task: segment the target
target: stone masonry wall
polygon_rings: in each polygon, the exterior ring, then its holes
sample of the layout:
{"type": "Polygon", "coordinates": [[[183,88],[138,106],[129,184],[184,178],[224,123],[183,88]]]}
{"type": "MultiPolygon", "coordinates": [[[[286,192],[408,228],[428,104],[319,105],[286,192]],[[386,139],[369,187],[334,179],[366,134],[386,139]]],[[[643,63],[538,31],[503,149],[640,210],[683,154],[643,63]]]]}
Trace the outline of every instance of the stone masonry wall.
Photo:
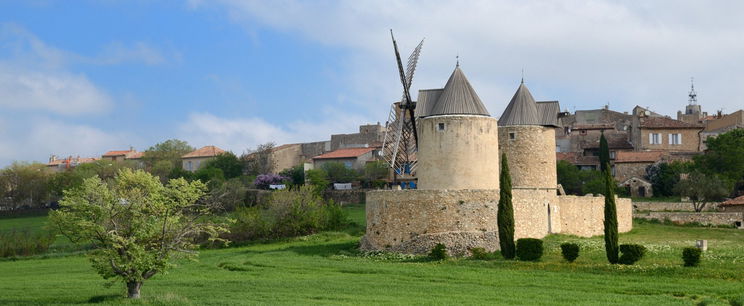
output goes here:
{"type": "Polygon", "coordinates": [[[546,127],[522,125],[523,126],[511,126],[499,127],[499,133],[498,137],[499,145],[499,151],[507,155],[512,181],[513,187],[527,187],[556,188],[557,184],[555,133],[555,129],[546,127]],[[511,139],[510,133],[514,133],[514,139],[511,139]]]}
{"type": "Polygon", "coordinates": [[[406,253],[425,254],[438,243],[444,243],[450,252],[456,254],[464,254],[469,248],[480,247],[493,252],[498,246],[497,223],[496,213],[499,195],[498,190],[402,190],[398,191],[371,191],[367,193],[366,213],[367,217],[367,230],[361,244],[362,250],[385,250],[406,253]]]}
{"type": "MultiPolygon", "coordinates": [[[[585,237],[589,237],[604,234],[604,197],[580,196],[559,196],[561,223],[562,229],[561,233],[585,237]]],[[[633,216],[632,209],[631,200],[623,198],[616,198],[618,226],[619,232],[629,232],[632,228],[632,220],[633,216]]]]}
{"type": "Polygon", "coordinates": [[[646,213],[638,213],[634,214],[634,217],[638,218],[661,221],[666,220],[676,223],[684,224],[689,223],[698,223],[706,225],[732,225],[730,226],[740,225],[744,220],[744,213],[740,212],[707,212],[703,213],[689,212],[648,212],[646,213]]]}
{"type": "Polygon", "coordinates": [[[419,142],[417,156],[418,160],[417,173],[419,189],[443,190],[486,189],[499,189],[499,161],[497,120],[493,117],[470,115],[446,115],[428,117],[418,120],[419,142]]]}
{"type": "Polygon", "coordinates": [[[555,189],[551,190],[537,189],[512,189],[512,201],[514,209],[515,225],[515,239],[524,238],[543,238],[549,233],[557,233],[561,231],[560,217],[555,210],[558,205],[558,199],[555,189]],[[549,222],[548,216],[551,217],[549,222]],[[550,208],[550,213],[547,212],[550,208]]]}
{"type": "MultiPolygon", "coordinates": [[[[635,212],[642,211],[694,211],[693,203],[687,202],[642,202],[633,202],[633,209],[635,212]]],[[[718,203],[709,203],[704,207],[703,211],[717,211],[718,203]]]]}

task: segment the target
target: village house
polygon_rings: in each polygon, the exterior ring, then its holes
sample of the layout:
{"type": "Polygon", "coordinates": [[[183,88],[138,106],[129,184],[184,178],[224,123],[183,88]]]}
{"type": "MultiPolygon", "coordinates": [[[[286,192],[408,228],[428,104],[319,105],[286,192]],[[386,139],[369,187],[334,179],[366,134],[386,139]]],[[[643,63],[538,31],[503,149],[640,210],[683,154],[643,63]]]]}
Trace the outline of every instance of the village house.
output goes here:
{"type": "Polygon", "coordinates": [[[705,123],[705,128],[700,135],[700,147],[702,151],[706,150],[707,148],[705,141],[710,137],[714,137],[735,129],[744,128],[744,110],[739,110],[735,112],[727,115],[721,115],[714,119],[708,120],[705,123]]]}
{"type": "Polygon", "coordinates": [[[101,160],[107,160],[119,162],[129,159],[141,159],[143,153],[137,151],[133,148],[129,147],[131,148],[128,150],[109,151],[102,155],[101,160]]]}
{"type": "Polygon", "coordinates": [[[703,125],[684,122],[666,117],[654,116],[648,111],[639,111],[637,114],[634,110],[634,115],[631,130],[630,138],[634,148],[637,151],[657,150],[671,152],[700,152],[700,133],[703,129],[703,125]]]}
{"type": "Polygon", "coordinates": [[[51,155],[47,164],[46,163],[47,169],[54,171],[60,171],[76,167],[81,164],[94,162],[101,159],[97,158],[82,158],[78,156],[76,157],[69,156],[69,157],[63,159],[59,159],[56,155],[51,155]]]}
{"type": "Polygon", "coordinates": [[[221,154],[225,152],[224,150],[219,148],[215,146],[205,146],[196,150],[186,154],[181,157],[183,169],[187,171],[194,172],[201,168],[206,162],[221,154]]]}
{"type": "Polygon", "coordinates": [[[744,195],[743,195],[723,202],[718,205],[719,210],[727,212],[744,212],[744,195]]]}
{"type": "Polygon", "coordinates": [[[380,148],[378,147],[370,147],[366,148],[350,148],[340,149],[317,156],[313,158],[313,167],[316,169],[320,168],[324,164],[331,162],[338,162],[344,164],[348,169],[362,170],[367,163],[373,161],[378,160],[377,155],[378,157],[380,148]]]}

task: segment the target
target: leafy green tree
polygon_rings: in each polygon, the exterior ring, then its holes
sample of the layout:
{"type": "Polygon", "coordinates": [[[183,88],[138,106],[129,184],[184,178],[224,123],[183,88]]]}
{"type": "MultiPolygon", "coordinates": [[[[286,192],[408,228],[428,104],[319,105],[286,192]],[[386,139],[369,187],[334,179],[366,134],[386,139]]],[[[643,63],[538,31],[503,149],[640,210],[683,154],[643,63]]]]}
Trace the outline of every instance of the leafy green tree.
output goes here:
{"type": "Polygon", "coordinates": [[[608,261],[612,264],[617,264],[619,261],[619,252],[617,212],[615,194],[615,187],[616,183],[609,170],[604,171],[605,183],[605,194],[604,217],[604,235],[606,254],[608,261]]]}
{"type": "Polygon", "coordinates": [[[600,137],[599,156],[600,166],[600,172],[604,172],[610,165],[610,155],[609,150],[608,143],[604,135],[603,130],[602,133],[600,137]]]}
{"type": "Polygon", "coordinates": [[[126,285],[129,298],[139,298],[142,282],[173,266],[172,261],[179,257],[192,257],[197,255],[195,237],[206,237],[210,240],[216,240],[220,234],[228,230],[213,214],[216,208],[198,201],[204,194],[206,187],[200,181],[189,182],[183,179],[172,180],[165,186],[155,177],[141,170],[121,169],[112,181],[106,182],[97,177],[85,179],[81,187],[65,191],[60,210],[50,213],[50,223],[72,241],[92,244],[94,249],[88,254],[94,268],[105,279],[114,278],[122,280],[126,285]]]}
{"type": "Polygon", "coordinates": [[[279,175],[285,177],[289,178],[291,186],[299,186],[304,185],[305,181],[305,176],[304,165],[301,164],[296,166],[286,169],[280,172],[279,175]]]}
{"type": "Polygon", "coordinates": [[[703,210],[707,203],[721,200],[729,193],[729,189],[726,183],[714,175],[705,174],[699,171],[693,171],[687,178],[680,181],[675,187],[675,191],[684,197],[688,197],[691,201],[696,212],[699,212],[703,210]]]}
{"type": "Polygon", "coordinates": [[[51,173],[46,169],[46,165],[38,163],[31,163],[15,162],[0,171],[0,206],[10,210],[13,210],[25,207],[32,208],[37,208],[42,206],[49,198],[49,187],[48,183],[51,173]]]}
{"type": "Polygon", "coordinates": [[[363,174],[363,178],[367,183],[371,187],[382,187],[385,183],[385,179],[389,177],[390,172],[390,168],[385,161],[376,161],[365,164],[363,174]]]}
{"type": "Polygon", "coordinates": [[[136,169],[138,166],[136,162],[130,160],[120,161],[102,160],[98,160],[93,162],[80,164],[74,168],[74,171],[84,178],[89,178],[94,176],[98,176],[103,180],[108,180],[114,178],[119,171],[124,168],[131,169],[136,169]]]}
{"type": "Polygon", "coordinates": [[[193,178],[197,179],[204,183],[211,189],[209,190],[220,187],[225,180],[225,177],[221,169],[217,168],[209,167],[203,167],[198,170],[193,174],[193,178]]]}
{"type": "Polygon", "coordinates": [[[157,144],[147,149],[144,153],[142,158],[147,168],[153,174],[160,177],[162,181],[166,180],[172,169],[182,167],[181,160],[181,156],[186,154],[195,150],[195,148],[191,146],[185,141],[174,139],[170,139],[157,144]],[[163,163],[165,160],[170,164],[163,163]]]}
{"type": "Polygon", "coordinates": [[[55,173],[50,177],[49,186],[50,196],[52,200],[57,200],[61,199],[63,195],[63,191],[81,186],[85,177],[79,172],[74,169],[66,169],[55,173]]]}
{"type": "Polygon", "coordinates": [[[223,174],[225,179],[230,179],[240,177],[243,173],[243,163],[231,152],[225,152],[218,155],[206,163],[205,167],[210,168],[216,168],[221,170],[223,174]]]}
{"type": "Polygon", "coordinates": [[[600,194],[604,193],[604,179],[600,172],[595,170],[582,170],[570,163],[566,161],[561,160],[557,162],[557,174],[558,182],[564,189],[567,194],[573,195],[596,194],[600,194]]]}
{"type": "Polygon", "coordinates": [[[648,166],[646,170],[646,177],[653,186],[654,196],[672,196],[676,194],[674,187],[680,180],[680,175],[684,173],[689,173],[693,167],[692,163],[675,161],[671,163],[658,163],[648,166]]]}
{"type": "Polygon", "coordinates": [[[722,178],[733,183],[738,183],[744,181],[744,129],[736,129],[706,140],[707,149],[705,154],[694,157],[695,163],[701,171],[707,174],[714,174],[718,175],[722,178]]]}
{"type": "Polygon", "coordinates": [[[339,162],[326,162],[321,165],[321,168],[325,171],[327,175],[329,180],[334,183],[347,183],[355,181],[359,178],[359,173],[353,169],[347,167],[343,164],[339,162]]]}
{"type": "Polygon", "coordinates": [[[306,172],[307,183],[311,185],[313,189],[316,194],[321,195],[327,189],[330,184],[327,173],[322,169],[313,169],[306,172]]]}
{"type": "Polygon", "coordinates": [[[512,200],[512,187],[506,153],[502,153],[501,161],[500,180],[500,196],[498,204],[497,219],[499,242],[502,256],[507,259],[514,259],[516,250],[514,239],[514,214],[512,200]]]}

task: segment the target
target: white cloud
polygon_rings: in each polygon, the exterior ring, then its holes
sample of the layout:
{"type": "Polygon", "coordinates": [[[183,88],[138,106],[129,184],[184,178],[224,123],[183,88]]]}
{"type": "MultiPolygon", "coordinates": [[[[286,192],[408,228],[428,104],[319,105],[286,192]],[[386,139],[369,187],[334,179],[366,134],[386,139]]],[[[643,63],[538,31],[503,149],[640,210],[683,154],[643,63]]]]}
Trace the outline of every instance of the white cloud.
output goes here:
{"type": "Polygon", "coordinates": [[[7,118],[0,118],[0,144],[0,166],[8,165],[13,161],[33,161],[46,162],[51,153],[61,157],[71,156],[92,157],[100,157],[104,152],[114,149],[127,149],[129,144],[140,143],[139,138],[123,133],[111,133],[86,125],[68,123],[46,117],[39,116],[22,120],[15,120],[7,118]]]}
{"type": "Polygon", "coordinates": [[[365,123],[364,119],[360,116],[327,109],[323,111],[326,118],[332,118],[321,122],[296,121],[279,124],[271,123],[257,117],[245,118],[229,118],[221,117],[208,113],[192,113],[187,120],[180,128],[180,134],[179,138],[187,141],[192,145],[198,147],[209,145],[214,145],[238,154],[254,148],[261,143],[273,142],[278,145],[292,143],[330,140],[330,134],[347,133],[355,133],[358,129],[358,125],[365,123]]]}
{"type": "Polygon", "coordinates": [[[81,74],[74,74],[63,71],[50,71],[16,68],[0,63],[0,107],[11,109],[39,111],[46,113],[53,113],[65,115],[72,115],[98,113],[108,110],[112,104],[112,100],[105,92],[94,85],[88,78],[81,74]]]}
{"type": "MultiPolygon", "coordinates": [[[[423,35],[427,38],[414,84],[415,88],[442,87],[454,66],[454,56],[459,53],[463,69],[493,114],[499,115],[517,87],[522,68],[526,69],[526,80],[537,99],[561,99],[563,107],[598,108],[608,102],[617,110],[626,111],[638,104],[651,106],[655,110],[671,114],[684,107],[690,78],[694,76],[703,108],[712,111],[721,107],[731,111],[742,107],[744,61],[740,60],[744,45],[741,35],[744,30],[744,19],[737,18],[744,5],[738,1],[719,2],[715,5],[696,1],[659,1],[648,3],[605,1],[401,1],[397,2],[361,1],[322,2],[222,0],[228,16],[251,32],[256,25],[267,26],[327,45],[346,48],[350,55],[339,60],[345,63],[349,88],[361,107],[380,116],[391,99],[397,99],[400,91],[387,29],[394,28],[405,57],[423,35]]],[[[191,1],[190,7],[205,7],[207,2],[191,1]]]]}

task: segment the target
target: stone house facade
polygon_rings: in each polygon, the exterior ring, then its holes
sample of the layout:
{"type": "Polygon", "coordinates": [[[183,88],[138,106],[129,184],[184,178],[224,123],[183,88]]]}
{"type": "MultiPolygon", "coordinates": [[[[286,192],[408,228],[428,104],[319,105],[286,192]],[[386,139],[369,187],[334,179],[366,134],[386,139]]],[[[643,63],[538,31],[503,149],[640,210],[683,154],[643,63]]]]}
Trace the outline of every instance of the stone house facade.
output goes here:
{"type": "Polygon", "coordinates": [[[181,157],[183,169],[191,172],[195,172],[205,165],[207,161],[211,160],[216,156],[225,152],[224,150],[215,146],[205,146],[196,150],[186,154],[181,157]]]}
{"type": "Polygon", "coordinates": [[[647,116],[642,114],[634,118],[633,125],[631,131],[631,139],[633,142],[633,146],[636,151],[642,151],[653,150],[673,152],[700,152],[700,133],[703,129],[702,124],[694,124],[672,119],[667,117],[659,117],[647,116]]]}
{"type": "Polygon", "coordinates": [[[344,149],[340,149],[317,156],[312,158],[313,162],[313,168],[317,169],[321,168],[325,163],[336,162],[343,164],[349,169],[362,170],[368,162],[378,160],[379,148],[346,148],[344,149]]]}

